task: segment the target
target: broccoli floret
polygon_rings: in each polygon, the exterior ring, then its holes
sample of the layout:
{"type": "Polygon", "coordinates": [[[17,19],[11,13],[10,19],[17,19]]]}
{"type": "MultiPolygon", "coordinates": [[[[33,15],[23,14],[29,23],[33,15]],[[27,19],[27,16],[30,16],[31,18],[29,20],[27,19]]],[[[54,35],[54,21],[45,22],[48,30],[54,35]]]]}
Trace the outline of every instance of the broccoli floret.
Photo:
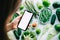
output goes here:
{"type": "Polygon", "coordinates": [[[33,38],[36,36],[34,32],[30,32],[30,37],[33,38]]]}

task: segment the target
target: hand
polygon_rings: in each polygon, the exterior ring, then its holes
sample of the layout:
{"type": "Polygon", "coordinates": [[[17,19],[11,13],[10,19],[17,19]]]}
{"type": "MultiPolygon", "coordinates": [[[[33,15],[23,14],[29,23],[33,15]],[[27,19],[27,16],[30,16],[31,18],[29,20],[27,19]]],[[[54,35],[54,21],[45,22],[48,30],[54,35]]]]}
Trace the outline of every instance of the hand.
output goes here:
{"type": "Polygon", "coordinates": [[[16,29],[19,21],[21,18],[21,16],[19,16],[13,20],[12,23],[12,29],[16,29]]]}
{"type": "Polygon", "coordinates": [[[7,24],[6,29],[7,32],[11,30],[16,29],[19,21],[21,18],[21,16],[18,16],[18,17],[14,19],[11,23],[7,24]]]}

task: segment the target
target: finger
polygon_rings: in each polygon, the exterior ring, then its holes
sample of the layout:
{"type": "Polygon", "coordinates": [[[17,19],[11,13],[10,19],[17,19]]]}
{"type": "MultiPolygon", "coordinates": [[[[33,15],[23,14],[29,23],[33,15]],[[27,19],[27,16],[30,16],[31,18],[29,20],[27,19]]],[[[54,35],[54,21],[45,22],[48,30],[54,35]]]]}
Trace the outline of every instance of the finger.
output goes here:
{"type": "Polygon", "coordinates": [[[17,19],[21,19],[22,16],[18,16],[17,19]]]}
{"type": "Polygon", "coordinates": [[[19,16],[13,20],[12,24],[12,28],[15,29],[17,28],[18,23],[22,16],[19,16]]]}
{"type": "Polygon", "coordinates": [[[21,19],[22,16],[17,16],[19,17],[15,18],[16,20],[19,19],[17,20],[21,19]]]}
{"type": "Polygon", "coordinates": [[[18,26],[13,24],[12,27],[12,29],[16,29],[17,27],[18,26]]]}
{"type": "Polygon", "coordinates": [[[19,16],[15,18],[12,22],[15,22],[20,20],[22,16],[19,16]]]}
{"type": "Polygon", "coordinates": [[[18,21],[19,23],[19,21],[22,17],[23,16],[19,16],[15,19],[17,23],[18,21]]]}

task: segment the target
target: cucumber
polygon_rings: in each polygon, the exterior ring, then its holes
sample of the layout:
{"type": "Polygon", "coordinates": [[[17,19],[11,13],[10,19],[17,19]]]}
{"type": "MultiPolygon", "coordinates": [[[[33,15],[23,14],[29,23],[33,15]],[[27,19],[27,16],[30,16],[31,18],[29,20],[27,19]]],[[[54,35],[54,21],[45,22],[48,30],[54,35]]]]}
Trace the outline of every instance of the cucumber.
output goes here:
{"type": "Polygon", "coordinates": [[[58,36],[59,40],[60,40],[60,33],[58,36]]]}
{"type": "Polygon", "coordinates": [[[15,29],[13,32],[17,40],[18,38],[19,40],[19,36],[17,31],[15,29]]]}
{"type": "Polygon", "coordinates": [[[54,24],[56,19],[56,15],[54,14],[53,13],[51,20],[51,24],[53,25],[54,24]]]}
{"type": "Polygon", "coordinates": [[[58,19],[60,23],[60,8],[58,8],[56,12],[56,14],[58,18],[58,19]]]}
{"type": "Polygon", "coordinates": [[[20,36],[22,31],[19,27],[18,30],[18,35],[20,36]]]}
{"type": "Polygon", "coordinates": [[[52,6],[55,8],[59,8],[60,6],[60,2],[54,2],[52,6]]]}

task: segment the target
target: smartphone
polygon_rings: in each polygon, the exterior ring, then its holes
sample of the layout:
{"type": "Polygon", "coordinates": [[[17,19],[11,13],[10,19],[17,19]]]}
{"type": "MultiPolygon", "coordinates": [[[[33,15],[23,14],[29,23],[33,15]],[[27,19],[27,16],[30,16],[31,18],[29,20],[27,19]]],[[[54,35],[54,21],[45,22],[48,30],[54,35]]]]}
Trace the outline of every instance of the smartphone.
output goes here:
{"type": "Polygon", "coordinates": [[[25,11],[18,25],[18,29],[19,28],[23,30],[26,30],[28,26],[28,23],[29,25],[31,18],[32,20],[33,13],[26,11],[25,11]]]}

